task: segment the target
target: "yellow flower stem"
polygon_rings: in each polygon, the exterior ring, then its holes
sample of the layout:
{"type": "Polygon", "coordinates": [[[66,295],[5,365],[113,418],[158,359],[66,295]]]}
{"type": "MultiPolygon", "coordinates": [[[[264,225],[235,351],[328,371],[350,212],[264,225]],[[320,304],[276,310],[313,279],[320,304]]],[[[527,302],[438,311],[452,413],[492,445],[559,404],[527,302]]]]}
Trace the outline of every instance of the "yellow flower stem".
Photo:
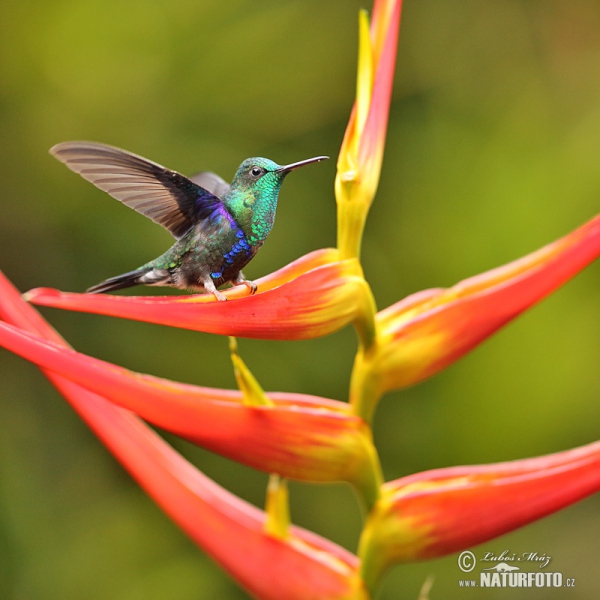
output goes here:
{"type": "Polygon", "coordinates": [[[354,275],[360,282],[359,292],[356,299],[356,317],[353,324],[358,336],[359,344],[351,376],[349,401],[354,413],[370,423],[377,403],[381,395],[374,370],[376,366],[379,353],[378,349],[381,342],[378,335],[376,319],[377,310],[373,294],[369,284],[366,280],[360,263],[356,260],[356,270],[354,275]]]}
{"type": "Polygon", "coordinates": [[[365,450],[369,458],[369,463],[365,464],[354,482],[358,497],[363,501],[367,512],[371,511],[381,496],[381,490],[384,480],[378,453],[372,441],[372,431],[369,423],[364,424],[366,436],[368,440],[368,446],[365,450]]]}
{"type": "Polygon", "coordinates": [[[350,177],[358,177],[354,172],[338,173],[335,181],[337,204],[337,246],[339,250],[341,259],[360,258],[362,237],[370,204],[360,200],[357,180],[350,177]]]}
{"type": "Polygon", "coordinates": [[[377,310],[373,294],[369,284],[364,277],[361,267],[360,272],[361,286],[362,290],[358,299],[357,317],[354,321],[354,326],[357,332],[360,344],[360,348],[364,351],[368,351],[376,342],[376,326],[375,317],[377,310]]]}
{"type": "Polygon", "coordinates": [[[357,553],[361,561],[360,575],[364,582],[366,588],[373,598],[376,596],[383,576],[389,567],[386,560],[382,557],[383,553],[380,548],[375,545],[375,548],[369,548],[370,536],[370,532],[366,526],[362,532],[357,553]]]}
{"type": "Polygon", "coordinates": [[[368,349],[360,347],[356,356],[351,376],[350,386],[349,401],[354,413],[364,419],[367,423],[371,423],[378,403],[382,395],[379,377],[376,368],[379,342],[376,338],[374,342],[368,349]]]}
{"type": "Polygon", "coordinates": [[[360,536],[357,552],[360,562],[360,574],[370,594],[375,597],[383,576],[390,567],[399,562],[405,562],[412,559],[406,552],[406,548],[413,548],[422,552],[429,542],[427,534],[428,528],[427,524],[417,522],[409,517],[405,517],[391,509],[391,505],[396,501],[394,497],[384,493],[372,510],[367,518],[360,536]]]}

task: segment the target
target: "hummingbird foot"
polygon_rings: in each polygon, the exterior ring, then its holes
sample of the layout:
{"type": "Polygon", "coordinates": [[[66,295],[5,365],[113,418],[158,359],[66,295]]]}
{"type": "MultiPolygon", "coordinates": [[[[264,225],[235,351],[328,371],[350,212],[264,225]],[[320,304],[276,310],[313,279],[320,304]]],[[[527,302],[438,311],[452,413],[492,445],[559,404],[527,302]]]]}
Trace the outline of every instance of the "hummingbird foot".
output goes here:
{"type": "Polygon", "coordinates": [[[217,299],[219,301],[227,301],[226,296],[216,288],[213,282],[210,278],[208,278],[202,282],[202,284],[206,292],[213,294],[217,299]]]}
{"type": "Polygon", "coordinates": [[[246,279],[243,275],[241,270],[231,282],[233,286],[244,285],[250,289],[250,295],[254,295],[258,290],[257,284],[252,281],[246,279]]]}
{"type": "Polygon", "coordinates": [[[258,288],[257,284],[252,281],[248,280],[244,280],[242,283],[247,287],[248,287],[250,291],[250,295],[254,295],[256,293],[258,288]]]}

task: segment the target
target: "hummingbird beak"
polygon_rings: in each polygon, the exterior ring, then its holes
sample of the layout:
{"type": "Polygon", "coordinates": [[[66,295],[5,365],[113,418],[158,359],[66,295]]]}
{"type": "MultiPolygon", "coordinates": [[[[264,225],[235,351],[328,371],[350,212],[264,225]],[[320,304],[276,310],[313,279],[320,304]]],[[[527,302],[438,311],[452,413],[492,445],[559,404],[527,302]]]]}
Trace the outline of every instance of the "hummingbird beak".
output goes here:
{"type": "Polygon", "coordinates": [[[327,156],[320,156],[316,157],[307,159],[297,162],[282,166],[281,166],[275,170],[275,173],[287,173],[298,168],[306,165],[323,161],[330,158],[327,156]]]}

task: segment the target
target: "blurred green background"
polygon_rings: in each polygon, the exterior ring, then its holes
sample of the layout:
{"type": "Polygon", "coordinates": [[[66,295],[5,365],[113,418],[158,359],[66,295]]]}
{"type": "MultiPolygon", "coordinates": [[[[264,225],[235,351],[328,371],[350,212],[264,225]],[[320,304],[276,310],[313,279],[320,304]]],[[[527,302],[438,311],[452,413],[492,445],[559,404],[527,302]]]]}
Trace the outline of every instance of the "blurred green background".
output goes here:
{"type": "MultiPolygon", "coordinates": [[[[187,174],[209,168],[229,179],[245,156],[264,155],[283,163],[325,153],[334,160],[292,175],[284,186],[275,231],[245,274],[255,279],[311,250],[335,244],[334,163],[354,96],[358,9],[366,3],[354,1],[143,0],[3,0],[0,45],[0,266],[22,291],[41,285],[79,291],[105,278],[131,269],[162,253],[172,242],[167,232],[107,196],[51,158],[46,150],[60,140],[89,139],[121,146],[187,174]]],[[[395,86],[381,186],[368,222],[363,247],[364,266],[380,309],[421,288],[445,286],[518,257],[564,235],[600,210],[600,3],[592,0],[419,0],[405,1],[395,86]]],[[[34,367],[0,350],[0,598],[10,600],[242,599],[248,597],[154,507],[34,367]]],[[[375,436],[387,479],[435,467],[524,458],[584,444],[600,438],[600,265],[596,265],[457,364],[426,383],[383,399],[375,423],[375,436]]],[[[42,311],[76,349],[139,371],[204,385],[234,387],[226,340],[218,337],[89,315],[42,311]]],[[[486,590],[484,598],[600,598],[599,558],[600,500],[596,497],[475,550],[545,553],[553,557],[552,569],[577,580],[572,590],[486,590]]],[[[308,342],[239,341],[242,355],[266,389],[306,392],[345,400],[356,341],[350,328],[327,338],[308,342]]],[[[351,490],[345,487],[291,484],[293,520],[355,550],[362,516],[351,490]]],[[[430,599],[476,597],[460,589],[456,555],[442,560],[398,567],[385,579],[381,599],[414,598],[428,573],[437,576],[430,599]]],[[[266,476],[170,438],[176,447],[219,483],[259,506],[263,502],[266,476]]]]}

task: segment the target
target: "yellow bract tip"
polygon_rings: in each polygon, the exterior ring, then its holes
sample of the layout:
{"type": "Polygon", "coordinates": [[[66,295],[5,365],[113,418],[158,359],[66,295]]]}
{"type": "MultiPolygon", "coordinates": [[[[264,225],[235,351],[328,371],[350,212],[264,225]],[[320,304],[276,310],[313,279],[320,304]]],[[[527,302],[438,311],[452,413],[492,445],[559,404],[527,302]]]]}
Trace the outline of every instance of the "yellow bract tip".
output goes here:
{"type": "Polygon", "coordinates": [[[272,406],[273,402],[265,395],[264,391],[258,382],[239,355],[237,341],[235,337],[229,336],[229,347],[234,370],[235,377],[239,388],[243,395],[243,403],[248,406],[272,406]]]}
{"type": "Polygon", "coordinates": [[[270,477],[267,489],[266,509],[267,519],[265,522],[265,531],[272,536],[282,539],[288,536],[290,522],[289,505],[289,497],[288,488],[286,480],[281,478],[277,475],[273,473],[270,477]]]}

